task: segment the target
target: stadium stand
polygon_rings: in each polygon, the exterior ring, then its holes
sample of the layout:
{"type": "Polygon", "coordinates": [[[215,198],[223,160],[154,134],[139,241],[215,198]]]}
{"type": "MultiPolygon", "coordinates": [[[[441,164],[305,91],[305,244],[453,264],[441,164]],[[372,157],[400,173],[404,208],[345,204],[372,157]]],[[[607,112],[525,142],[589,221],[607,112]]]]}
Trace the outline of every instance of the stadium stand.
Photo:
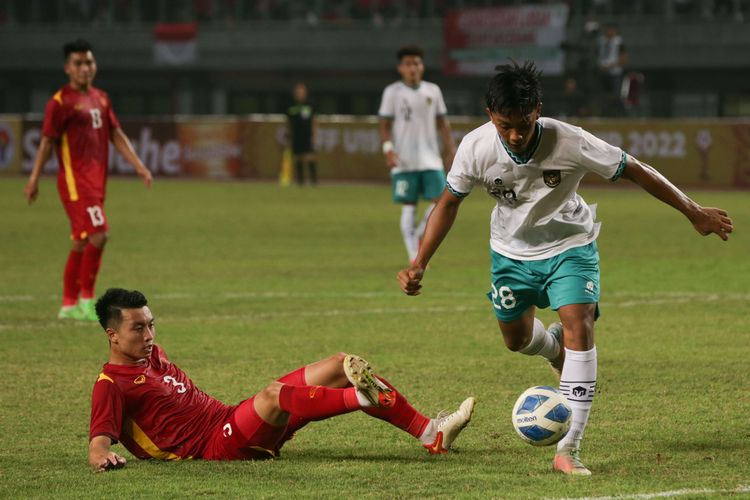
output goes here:
{"type": "MultiPolygon", "coordinates": [[[[447,76],[441,70],[445,46],[444,15],[457,9],[522,4],[518,1],[436,0],[319,0],[311,2],[284,0],[195,0],[191,2],[171,0],[56,0],[0,0],[0,69],[5,77],[0,82],[0,112],[41,112],[50,92],[60,84],[60,43],[82,35],[94,44],[102,71],[97,82],[109,90],[121,115],[279,113],[289,105],[288,89],[298,78],[308,82],[320,113],[371,114],[376,111],[382,87],[394,77],[393,48],[416,41],[425,48],[429,78],[442,86],[451,114],[479,115],[485,76],[447,76]],[[194,57],[169,63],[155,56],[160,30],[155,26],[166,23],[192,24],[196,49],[194,57]]],[[[741,117],[750,107],[750,93],[743,91],[747,64],[746,51],[750,38],[747,26],[749,4],[748,0],[672,0],[661,2],[605,0],[570,0],[565,33],[565,74],[547,76],[544,86],[550,102],[560,102],[566,77],[574,76],[591,101],[588,107],[592,115],[621,115],[655,117],[741,117]],[[628,54],[626,73],[640,75],[638,106],[614,108],[601,104],[591,74],[597,36],[610,23],[616,23],[628,54]]],[[[545,110],[552,115],[563,111],[552,105],[545,110]]]]}

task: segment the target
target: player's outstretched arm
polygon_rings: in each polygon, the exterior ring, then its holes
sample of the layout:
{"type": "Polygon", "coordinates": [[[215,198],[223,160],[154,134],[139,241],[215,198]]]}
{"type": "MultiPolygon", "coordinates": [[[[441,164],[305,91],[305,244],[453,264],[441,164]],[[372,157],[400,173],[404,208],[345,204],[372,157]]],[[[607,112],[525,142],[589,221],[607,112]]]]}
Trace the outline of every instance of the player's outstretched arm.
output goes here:
{"type": "Polygon", "coordinates": [[[29,179],[24,189],[24,195],[28,203],[30,204],[34,202],[38,195],[38,181],[43,167],[51,155],[53,140],[46,136],[42,136],[29,179]]]}
{"type": "Polygon", "coordinates": [[[427,264],[438,248],[454,223],[460,204],[462,200],[450,193],[449,189],[445,189],[429,217],[422,242],[417,256],[411,266],[400,271],[397,276],[401,289],[408,295],[414,296],[420,294],[421,282],[427,264]]]}
{"type": "Polygon", "coordinates": [[[142,179],[147,188],[151,187],[153,180],[151,172],[148,170],[138,157],[130,141],[121,128],[117,128],[112,131],[112,142],[117,150],[125,159],[129,163],[135,168],[136,172],[142,179]]]}
{"type": "Polygon", "coordinates": [[[102,435],[94,437],[90,442],[88,457],[91,466],[94,472],[103,472],[108,470],[120,468],[124,467],[126,463],[126,459],[116,454],[110,450],[111,444],[111,439],[107,436],[102,435]]]}
{"type": "Polygon", "coordinates": [[[627,162],[621,177],[628,179],[637,184],[656,198],[674,207],[686,216],[700,234],[705,236],[714,233],[726,241],[733,230],[732,220],[724,209],[703,207],[696,203],[671,183],[654,168],[628,155],[627,162]]]}

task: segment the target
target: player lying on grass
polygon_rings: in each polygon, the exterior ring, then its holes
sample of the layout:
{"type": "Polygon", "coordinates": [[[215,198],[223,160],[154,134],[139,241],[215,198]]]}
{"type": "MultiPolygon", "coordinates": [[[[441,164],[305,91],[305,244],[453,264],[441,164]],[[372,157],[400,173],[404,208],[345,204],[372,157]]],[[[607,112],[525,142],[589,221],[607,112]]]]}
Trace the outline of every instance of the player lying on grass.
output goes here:
{"type": "Polygon", "coordinates": [[[486,95],[488,122],[466,135],[460,144],[447,180],[447,186],[430,217],[422,244],[413,265],[397,274],[401,288],[407,295],[419,295],[425,267],[454,223],[461,202],[475,186],[482,186],[497,201],[491,219],[491,291],[488,296],[492,302],[505,343],[509,350],[548,358],[560,378],[560,388],[573,410],[570,432],[559,442],[553,468],[567,474],[590,475],[590,471],[579,460],[579,450],[595,392],[597,372],[597,354],[594,342],[594,322],[599,314],[599,256],[596,244],[600,224],[596,222],[595,206],[589,206],[577,192],[582,177],[590,171],[613,181],[621,177],[633,182],[655,197],[683,213],[701,235],[715,233],[725,241],[734,228],[725,210],[703,207],[694,202],[654,169],[578,127],[542,116],[540,73],[531,61],[500,66],[498,74],[490,81],[486,95]],[[536,308],[551,307],[558,312],[561,322],[547,328],[535,316],[536,308]]]}
{"type": "Polygon", "coordinates": [[[236,405],[226,405],[201,391],[181,369],[169,361],[164,351],[155,342],[155,323],[146,299],[140,292],[111,288],[96,302],[96,312],[109,340],[109,360],[98,377],[93,389],[90,431],[89,462],[96,472],[125,466],[125,459],[111,450],[112,444],[120,441],[135,457],[165,459],[251,460],[278,457],[281,446],[310,421],[325,419],[358,410],[390,423],[414,436],[432,454],[447,453],[457,436],[471,420],[475,398],[467,398],[456,411],[430,419],[414,409],[402,394],[384,379],[374,375],[368,363],[358,356],[340,353],[298,369],[269,384],[265,389],[236,405]]]}

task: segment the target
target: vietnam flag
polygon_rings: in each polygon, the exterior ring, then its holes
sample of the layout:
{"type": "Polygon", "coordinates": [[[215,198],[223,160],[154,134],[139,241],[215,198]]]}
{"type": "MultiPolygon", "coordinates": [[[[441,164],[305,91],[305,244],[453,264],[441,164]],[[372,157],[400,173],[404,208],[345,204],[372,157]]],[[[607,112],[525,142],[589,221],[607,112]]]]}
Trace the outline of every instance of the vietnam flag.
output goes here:
{"type": "Polygon", "coordinates": [[[197,57],[197,23],[157,23],[154,30],[154,43],[153,48],[154,60],[157,64],[176,65],[188,64],[196,61],[197,57]]]}

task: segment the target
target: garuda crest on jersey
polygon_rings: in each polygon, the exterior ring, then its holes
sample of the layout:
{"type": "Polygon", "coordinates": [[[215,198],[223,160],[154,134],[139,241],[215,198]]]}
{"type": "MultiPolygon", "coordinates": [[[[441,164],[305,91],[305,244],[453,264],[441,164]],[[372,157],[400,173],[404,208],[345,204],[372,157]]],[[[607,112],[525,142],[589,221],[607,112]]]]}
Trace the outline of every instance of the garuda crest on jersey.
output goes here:
{"type": "Polygon", "coordinates": [[[560,170],[544,170],[543,173],[543,178],[544,182],[548,187],[553,188],[558,186],[561,182],[561,174],[560,170]]]}

